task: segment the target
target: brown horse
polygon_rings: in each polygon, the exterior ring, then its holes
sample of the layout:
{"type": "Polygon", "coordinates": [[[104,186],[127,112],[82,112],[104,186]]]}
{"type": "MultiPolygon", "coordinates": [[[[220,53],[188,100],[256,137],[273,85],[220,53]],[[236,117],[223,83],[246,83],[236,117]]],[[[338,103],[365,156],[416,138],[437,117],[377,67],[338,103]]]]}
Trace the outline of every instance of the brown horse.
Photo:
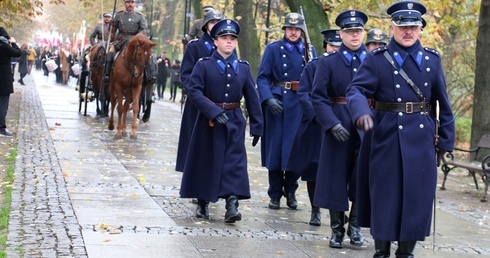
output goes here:
{"type": "Polygon", "coordinates": [[[132,128],[130,136],[131,139],[136,139],[137,135],[136,131],[138,122],[137,118],[139,111],[139,99],[143,83],[145,66],[152,53],[151,48],[157,45],[150,40],[146,35],[139,33],[129,40],[127,44],[116,58],[110,80],[111,109],[111,113],[108,126],[109,130],[114,130],[114,111],[117,100],[118,120],[117,129],[115,137],[117,139],[127,135],[126,128],[126,118],[130,103],[133,102],[133,115],[132,128]],[[122,99],[125,99],[124,104],[122,99]]]}
{"type": "Polygon", "coordinates": [[[104,117],[108,117],[109,93],[109,83],[104,83],[102,79],[104,66],[104,62],[106,58],[105,42],[100,42],[91,47],[90,54],[89,53],[90,63],[90,79],[94,94],[96,98],[96,103],[97,107],[96,111],[98,116],[102,118],[104,117]],[[100,102],[100,108],[99,105],[99,100],[100,102]]]}

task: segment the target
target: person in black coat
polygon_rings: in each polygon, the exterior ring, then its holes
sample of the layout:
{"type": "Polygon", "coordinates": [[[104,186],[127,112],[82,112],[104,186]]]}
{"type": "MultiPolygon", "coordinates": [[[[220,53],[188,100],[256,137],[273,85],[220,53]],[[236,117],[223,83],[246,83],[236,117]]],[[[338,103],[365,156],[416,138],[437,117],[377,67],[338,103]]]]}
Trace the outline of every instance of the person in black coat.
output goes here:
{"type": "Polygon", "coordinates": [[[182,88],[182,83],[180,77],[180,61],[178,60],[174,60],[170,69],[169,68],[171,86],[170,91],[171,96],[170,99],[171,100],[174,102],[175,102],[176,95],[176,91],[177,87],[182,88]]]}
{"type": "Polygon", "coordinates": [[[8,109],[9,103],[9,97],[14,91],[12,74],[11,57],[21,57],[21,49],[17,46],[15,38],[9,36],[5,29],[2,27],[0,27],[0,136],[7,137],[12,137],[12,135],[6,128],[6,117],[8,109]]]}
{"type": "Polygon", "coordinates": [[[19,64],[18,69],[19,75],[20,73],[20,78],[18,81],[21,85],[25,85],[23,79],[27,74],[28,72],[28,66],[27,55],[28,57],[30,50],[29,52],[28,45],[25,43],[23,43],[20,48],[21,50],[21,56],[20,56],[18,64],[19,64]]]}
{"type": "Polygon", "coordinates": [[[167,81],[167,79],[169,76],[168,70],[170,65],[170,60],[166,57],[167,53],[165,51],[163,52],[162,52],[160,57],[157,60],[158,68],[157,87],[157,91],[158,99],[163,99],[167,81]]]}

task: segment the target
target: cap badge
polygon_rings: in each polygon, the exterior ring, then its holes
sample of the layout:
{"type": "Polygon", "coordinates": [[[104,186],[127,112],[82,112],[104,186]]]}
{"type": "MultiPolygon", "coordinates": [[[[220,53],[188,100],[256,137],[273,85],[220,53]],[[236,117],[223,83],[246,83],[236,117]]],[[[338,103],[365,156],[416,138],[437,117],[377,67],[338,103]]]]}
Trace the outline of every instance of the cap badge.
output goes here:
{"type": "Polygon", "coordinates": [[[226,21],[228,25],[231,24],[231,20],[228,20],[226,21]]]}
{"type": "Polygon", "coordinates": [[[380,29],[375,29],[374,32],[373,39],[376,40],[382,40],[383,38],[383,31],[380,29]]]}
{"type": "Polygon", "coordinates": [[[356,14],[356,12],[355,11],[351,11],[350,14],[351,16],[355,16],[356,14]]]}
{"type": "Polygon", "coordinates": [[[291,13],[289,17],[289,23],[292,24],[298,24],[299,20],[299,17],[297,13],[291,13]]]}
{"type": "Polygon", "coordinates": [[[413,10],[413,3],[408,3],[407,6],[407,8],[411,10],[412,8],[413,10]]]}

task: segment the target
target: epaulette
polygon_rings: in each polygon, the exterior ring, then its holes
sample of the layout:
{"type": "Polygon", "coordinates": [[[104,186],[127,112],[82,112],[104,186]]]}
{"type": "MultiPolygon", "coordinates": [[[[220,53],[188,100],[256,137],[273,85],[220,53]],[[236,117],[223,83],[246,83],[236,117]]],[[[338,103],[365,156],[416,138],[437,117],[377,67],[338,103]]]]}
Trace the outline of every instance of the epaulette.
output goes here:
{"type": "Polygon", "coordinates": [[[209,57],[202,57],[197,60],[199,61],[208,60],[211,58],[209,57]]]}
{"type": "Polygon", "coordinates": [[[249,62],[247,60],[239,59],[238,62],[243,63],[249,65],[249,62]]]}
{"type": "Polygon", "coordinates": [[[189,41],[188,40],[188,44],[193,42],[197,42],[199,38],[196,38],[192,39],[189,41]]]}
{"type": "Polygon", "coordinates": [[[135,13],[143,16],[143,14],[141,12],[137,11],[133,12],[135,13]]]}
{"type": "Polygon", "coordinates": [[[387,47],[386,46],[382,46],[377,48],[373,50],[372,51],[372,52],[374,55],[380,53],[381,53],[387,50],[387,47]]]}
{"type": "Polygon", "coordinates": [[[338,51],[329,51],[331,52],[326,52],[322,55],[325,57],[333,56],[334,55],[338,53],[338,51]]]}
{"type": "Polygon", "coordinates": [[[440,56],[439,52],[436,50],[431,48],[425,47],[424,48],[425,51],[433,54],[437,56],[440,56]]]}

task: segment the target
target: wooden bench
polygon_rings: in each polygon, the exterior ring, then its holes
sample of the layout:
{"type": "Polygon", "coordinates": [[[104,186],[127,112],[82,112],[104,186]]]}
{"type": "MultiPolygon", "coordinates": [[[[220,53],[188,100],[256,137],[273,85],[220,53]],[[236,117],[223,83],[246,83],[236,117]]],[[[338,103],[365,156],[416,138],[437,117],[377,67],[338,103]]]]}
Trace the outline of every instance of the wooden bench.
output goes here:
{"type": "Polygon", "coordinates": [[[478,183],[476,177],[477,174],[481,174],[482,180],[485,186],[483,198],[482,197],[481,202],[486,202],[487,193],[490,181],[490,155],[484,156],[481,152],[486,149],[486,150],[490,150],[490,133],[482,136],[476,148],[469,150],[462,149],[458,148],[454,148],[454,151],[451,153],[446,153],[443,158],[443,164],[441,168],[444,174],[444,177],[442,185],[440,188],[442,190],[446,190],[445,185],[447,177],[450,171],[456,168],[462,168],[468,170],[473,177],[475,184],[476,189],[479,190],[478,183]],[[460,153],[464,153],[469,154],[469,160],[460,159],[455,157],[455,151],[460,153]]]}

